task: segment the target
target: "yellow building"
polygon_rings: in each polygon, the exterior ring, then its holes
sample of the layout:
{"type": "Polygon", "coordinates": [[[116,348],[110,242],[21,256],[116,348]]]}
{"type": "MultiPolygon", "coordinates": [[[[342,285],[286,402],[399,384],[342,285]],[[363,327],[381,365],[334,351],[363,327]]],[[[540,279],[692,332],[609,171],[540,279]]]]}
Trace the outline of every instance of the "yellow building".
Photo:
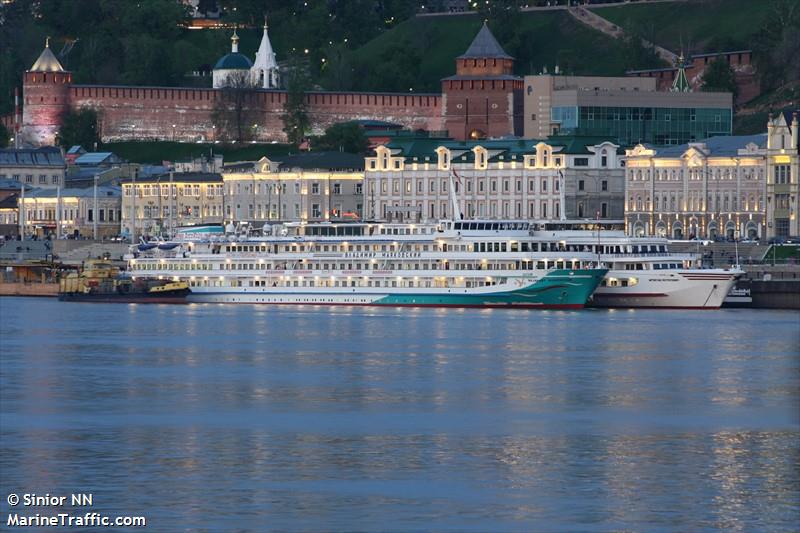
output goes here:
{"type": "Polygon", "coordinates": [[[153,236],[171,232],[175,228],[188,225],[219,224],[223,222],[223,208],[224,204],[222,175],[215,173],[188,172],[150,176],[143,178],[125,178],[121,179],[122,191],[122,233],[126,235],[153,236]]]}
{"type": "Polygon", "coordinates": [[[265,157],[252,166],[234,171],[223,172],[226,200],[225,221],[254,223],[258,225],[270,221],[301,221],[354,220],[361,219],[363,212],[364,159],[358,155],[339,152],[310,152],[272,160],[265,157]]]}
{"type": "Polygon", "coordinates": [[[766,186],[767,206],[767,237],[775,237],[800,236],[800,223],[798,219],[798,203],[800,199],[800,140],[798,118],[798,112],[794,111],[791,115],[787,112],[774,117],[770,116],[768,124],[767,143],[767,181],[766,186]]]}
{"type": "Polygon", "coordinates": [[[95,192],[94,188],[36,189],[25,191],[24,197],[20,196],[17,203],[20,208],[19,221],[24,229],[25,236],[36,235],[41,237],[53,234],[61,237],[70,236],[92,238],[96,232],[96,238],[101,239],[118,235],[120,231],[120,188],[111,186],[99,186],[95,192]]]}

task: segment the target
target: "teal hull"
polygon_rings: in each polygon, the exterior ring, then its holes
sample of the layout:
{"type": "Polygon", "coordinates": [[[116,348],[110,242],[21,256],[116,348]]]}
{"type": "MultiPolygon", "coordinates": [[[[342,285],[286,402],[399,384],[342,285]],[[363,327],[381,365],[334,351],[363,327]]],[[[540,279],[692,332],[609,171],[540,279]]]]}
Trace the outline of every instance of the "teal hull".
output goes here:
{"type": "Polygon", "coordinates": [[[590,269],[582,270],[558,269],[550,272],[544,277],[532,284],[515,290],[478,294],[414,294],[390,295],[373,302],[372,305],[425,306],[446,307],[515,307],[538,308],[583,308],[606,274],[608,269],[590,269]]]}

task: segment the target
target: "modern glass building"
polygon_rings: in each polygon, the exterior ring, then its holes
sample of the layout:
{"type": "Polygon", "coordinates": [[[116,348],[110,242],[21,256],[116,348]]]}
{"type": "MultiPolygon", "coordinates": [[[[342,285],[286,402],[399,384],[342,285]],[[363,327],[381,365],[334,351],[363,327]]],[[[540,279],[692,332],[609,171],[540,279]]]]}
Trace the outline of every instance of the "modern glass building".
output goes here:
{"type": "Polygon", "coordinates": [[[660,145],[677,145],[732,133],[732,95],[728,93],[656,91],[655,78],[639,78],[585,77],[540,75],[525,77],[525,136],[534,137],[561,135],[600,136],[614,139],[619,145],[628,146],[640,143],[660,145]]]}

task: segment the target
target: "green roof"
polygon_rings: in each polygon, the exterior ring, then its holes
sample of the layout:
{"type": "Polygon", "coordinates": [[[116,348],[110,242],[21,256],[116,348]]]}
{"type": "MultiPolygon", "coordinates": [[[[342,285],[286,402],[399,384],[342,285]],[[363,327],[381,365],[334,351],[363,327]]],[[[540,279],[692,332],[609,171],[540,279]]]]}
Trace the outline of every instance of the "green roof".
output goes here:
{"type": "Polygon", "coordinates": [[[248,57],[243,54],[236,52],[238,53],[230,53],[222,57],[215,65],[213,70],[251,69],[252,63],[248,57]]]}
{"type": "MultiPolygon", "coordinates": [[[[535,153],[535,146],[540,142],[544,142],[550,146],[562,148],[556,153],[573,155],[592,154],[587,148],[608,142],[618,145],[613,139],[604,137],[560,136],[555,136],[542,141],[534,139],[508,139],[465,141],[454,141],[449,139],[423,138],[397,138],[390,141],[386,146],[398,155],[402,155],[409,161],[424,162],[426,157],[431,161],[435,161],[437,148],[443,146],[453,152],[453,162],[459,163],[474,161],[474,155],[472,151],[478,145],[489,151],[489,161],[520,159],[524,156],[535,153]]],[[[623,147],[619,147],[616,153],[624,153],[623,147]]]]}

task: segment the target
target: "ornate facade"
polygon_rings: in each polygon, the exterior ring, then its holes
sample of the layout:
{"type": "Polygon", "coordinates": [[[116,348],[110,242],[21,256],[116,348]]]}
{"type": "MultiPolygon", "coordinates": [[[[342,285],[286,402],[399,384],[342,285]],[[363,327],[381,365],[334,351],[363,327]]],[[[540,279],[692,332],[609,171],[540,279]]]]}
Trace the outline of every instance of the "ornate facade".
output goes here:
{"type": "Polygon", "coordinates": [[[438,139],[416,139],[398,140],[376,149],[376,155],[365,159],[365,217],[376,220],[434,221],[454,216],[448,187],[452,181],[464,219],[532,219],[551,220],[582,218],[622,219],[624,177],[617,145],[597,139],[563,138],[544,142],[513,140],[457,142],[438,139]]]}
{"type": "Polygon", "coordinates": [[[729,238],[762,238],[767,235],[766,220],[766,135],[714,137],[701,142],[672,147],[653,147],[638,145],[626,152],[626,225],[628,233],[635,236],[654,235],[678,239],[693,238],[712,239],[722,236],[729,238]]]}

